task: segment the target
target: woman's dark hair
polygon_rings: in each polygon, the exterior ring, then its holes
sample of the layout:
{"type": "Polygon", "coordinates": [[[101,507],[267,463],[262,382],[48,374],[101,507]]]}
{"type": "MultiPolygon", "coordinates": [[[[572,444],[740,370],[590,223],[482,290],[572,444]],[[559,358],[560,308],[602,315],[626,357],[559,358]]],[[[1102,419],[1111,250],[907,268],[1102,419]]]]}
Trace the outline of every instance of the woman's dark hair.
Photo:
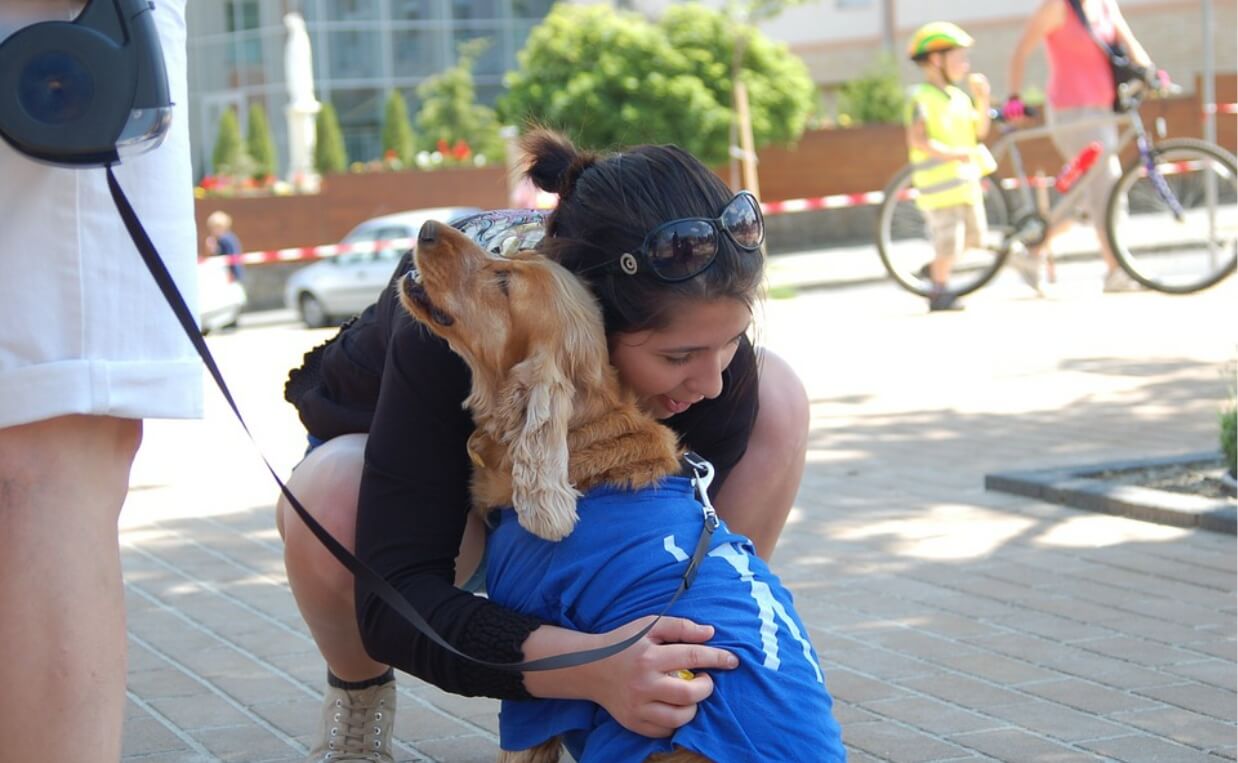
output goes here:
{"type": "Polygon", "coordinates": [[[733,195],[725,183],[691,154],[673,145],[642,145],[621,153],[604,155],[578,150],[565,136],[546,129],[536,129],[523,137],[520,144],[527,158],[526,173],[537,187],[559,195],[558,205],[548,218],[541,250],[586,281],[601,303],[607,334],[663,328],[670,322],[670,309],[685,300],[730,297],[752,306],[761,283],[764,263],[762,253],[741,250],[725,235],[720,236],[718,254],[711,266],[697,276],[681,282],[667,283],[644,270],[634,275],[613,272],[609,265],[640,246],[649,232],[665,222],[684,217],[716,218],[733,195]]]}

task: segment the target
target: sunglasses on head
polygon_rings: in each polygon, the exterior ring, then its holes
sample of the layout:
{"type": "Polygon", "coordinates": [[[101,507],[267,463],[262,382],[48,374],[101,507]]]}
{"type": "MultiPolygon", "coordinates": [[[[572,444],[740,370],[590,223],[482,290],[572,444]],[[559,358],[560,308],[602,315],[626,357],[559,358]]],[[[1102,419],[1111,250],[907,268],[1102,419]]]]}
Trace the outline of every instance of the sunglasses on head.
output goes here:
{"type": "Polygon", "coordinates": [[[633,275],[645,269],[664,282],[675,282],[687,280],[703,272],[714,262],[719,250],[719,238],[724,234],[738,247],[746,251],[757,251],[764,242],[764,223],[758,200],[748,191],[740,191],[724,207],[716,219],[695,217],[677,219],[661,224],[648,233],[640,247],[632,252],[625,252],[611,266],[624,274],[633,275]]]}

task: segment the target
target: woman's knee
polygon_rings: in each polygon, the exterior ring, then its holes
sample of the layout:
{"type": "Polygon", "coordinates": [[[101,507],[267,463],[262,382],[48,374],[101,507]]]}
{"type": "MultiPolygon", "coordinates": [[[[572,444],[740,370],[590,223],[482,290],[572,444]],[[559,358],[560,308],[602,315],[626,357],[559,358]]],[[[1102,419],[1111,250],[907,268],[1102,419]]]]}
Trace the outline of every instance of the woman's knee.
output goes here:
{"type": "Polygon", "coordinates": [[[768,350],[761,350],[759,408],[750,446],[782,452],[790,456],[803,453],[806,448],[810,414],[810,405],[804,385],[790,365],[783,358],[768,350]]]}
{"type": "MultiPolygon", "coordinates": [[[[365,435],[345,435],[328,441],[314,450],[296,467],[287,481],[288,489],[308,513],[345,547],[352,550],[354,545],[357,504],[364,459],[365,435]]],[[[277,524],[290,550],[329,553],[311,532],[282,493],[278,499],[277,524]]]]}

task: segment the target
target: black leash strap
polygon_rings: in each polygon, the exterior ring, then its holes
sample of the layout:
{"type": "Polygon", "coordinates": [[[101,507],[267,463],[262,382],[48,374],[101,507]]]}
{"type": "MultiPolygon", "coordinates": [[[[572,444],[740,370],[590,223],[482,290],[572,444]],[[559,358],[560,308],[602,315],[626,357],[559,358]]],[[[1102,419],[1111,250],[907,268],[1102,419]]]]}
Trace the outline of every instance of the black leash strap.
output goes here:
{"type": "Polygon", "coordinates": [[[109,191],[124,223],[145,264],[189,339],[286,499],[313,534],[346,569],[430,640],[455,656],[490,668],[515,672],[542,671],[572,667],[604,659],[624,650],[645,636],[689,587],[719,522],[706,492],[713,477],[713,466],[699,456],[685,457],[693,471],[695,484],[705,509],[705,526],[693,556],[675,594],[655,619],[637,633],[619,642],[602,647],[512,663],[499,663],[478,659],[460,651],[443,639],[404,597],[380,575],[345,548],[306,510],[280,477],[258,445],[227,385],[199,329],[195,318],[116,179],[110,164],[106,168],[109,191]]]}

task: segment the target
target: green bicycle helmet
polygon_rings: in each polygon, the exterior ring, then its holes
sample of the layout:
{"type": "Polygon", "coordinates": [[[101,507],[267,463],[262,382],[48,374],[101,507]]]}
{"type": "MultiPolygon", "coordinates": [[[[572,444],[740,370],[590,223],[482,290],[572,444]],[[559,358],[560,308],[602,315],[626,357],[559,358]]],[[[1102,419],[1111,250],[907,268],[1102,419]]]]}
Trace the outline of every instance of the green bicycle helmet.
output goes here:
{"type": "Polygon", "coordinates": [[[955,48],[967,48],[973,45],[974,39],[960,27],[950,22],[939,22],[927,23],[915,31],[909,42],[907,48],[907,55],[913,60],[919,60],[931,53],[949,50],[955,48]]]}

